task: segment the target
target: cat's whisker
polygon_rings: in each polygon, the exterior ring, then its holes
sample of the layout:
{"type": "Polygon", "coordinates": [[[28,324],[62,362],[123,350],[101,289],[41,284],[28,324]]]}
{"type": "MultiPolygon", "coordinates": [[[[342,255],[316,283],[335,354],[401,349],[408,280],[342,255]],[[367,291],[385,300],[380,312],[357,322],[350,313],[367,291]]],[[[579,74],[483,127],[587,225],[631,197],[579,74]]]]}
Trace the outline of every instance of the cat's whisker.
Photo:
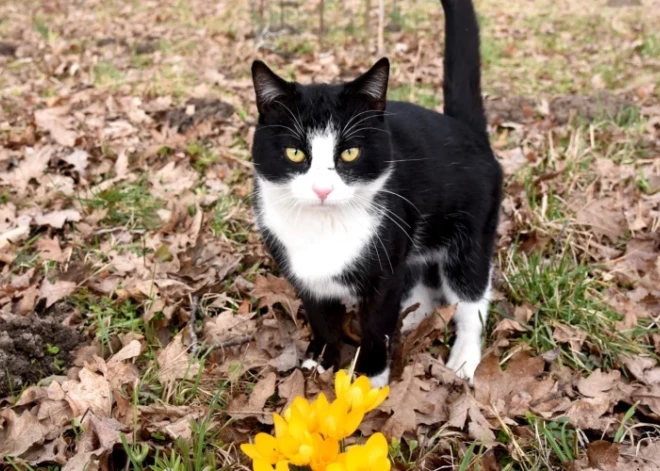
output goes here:
{"type": "Polygon", "coordinates": [[[360,116],[370,112],[377,113],[353,124],[351,128],[363,121],[369,119],[379,116],[387,116],[394,115],[394,113],[390,113],[386,111],[382,110],[366,110],[355,115],[351,117],[342,130],[340,135],[343,135],[346,130],[353,120],[357,119],[360,116]]]}
{"type": "Polygon", "coordinates": [[[387,212],[398,219],[405,225],[409,228],[411,228],[411,226],[404,220],[401,217],[385,206],[375,202],[376,201],[371,201],[359,195],[355,195],[355,197],[359,199],[363,202],[376,208],[379,209],[383,210],[387,212]]]}
{"type": "Polygon", "coordinates": [[[382,116],[388,116],[388,114],[384,114],[386,113],[384,111],[382,115],[378,115],[368,116],[363,118],[356,122],[352,124],[350,128],[342,131],[341,135],[349,134],[350,133],[361,123],[370,119],[377,118],[375,117],[382,116]]]}
{"type": "Polygon", "coordinates": [[[283,106],[289,113],[293,119],[295,124],[296,130],[297,128],[301,136],[304,136],[304,132],[302,124],[299,121],[289,108],[285,104],[280,101],[275,101],[275,103],[277,103],[283,106]]]}
{"type": "Polygon", "coordinates": [[[422,217],[423,219],[423,214],[419,210],[410,200],[399,194],[395,192],[393,192],[389,190],[384,189],[380,189],[380,191],[390,194],[391,194],[400,198],[410,204],[422,217]]]}
{"type": "Polygon", "coordinates": [[[348,135],[343,138],[347,140],[349,139],[355,135],[355,133],[360,132],[364,130],[374,130],[384,132],[389,135],[391,135],[391,134],[388,130],[372,127],[363,127],[354,131],[349,135],[348,135]]]}
{"type": "Polygon", "coordinates": [[[383,248],[385,255],[388,261],[388,263],[390,267],[391,273],[394,274],[394,272],[390,257],[384,244],[382,240],[376,231],[374,234],[377,239],[378,239],[380,243],[383,248]]]}
{"type": "Polygon", "coordinates": [[[289,131],[290,131],[291,135],[296,138],[304,142],[304,138],[302,134],[295,130],[287,126],[283,125],[262,125],[255,130],[255,132],[268,128],[276,127],[281,128],[283,128],[289,131]]]}
{"type": "Polygon", "coordinates": [[[411,162],[426,161],[431,159],[402,159],[398,160],[388,160],[383,162],[390,163],[407,162],[411,162]]]}

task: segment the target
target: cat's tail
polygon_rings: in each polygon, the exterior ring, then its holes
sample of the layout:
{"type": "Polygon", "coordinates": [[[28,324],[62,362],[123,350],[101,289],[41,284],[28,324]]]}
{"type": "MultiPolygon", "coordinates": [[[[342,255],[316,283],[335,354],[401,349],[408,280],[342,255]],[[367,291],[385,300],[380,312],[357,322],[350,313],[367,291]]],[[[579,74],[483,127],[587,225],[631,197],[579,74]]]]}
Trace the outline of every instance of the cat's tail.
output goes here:
{"type": "Polygon", "coordinates": [[[480,77],[480,50],[479,29],[472,0],[441,0],[445,14],[445,34],[444,79],[443,87],[444,97],[444,113],[466,124],[479,133],[486,134],[487,124],[481,92],[480,77]]]}

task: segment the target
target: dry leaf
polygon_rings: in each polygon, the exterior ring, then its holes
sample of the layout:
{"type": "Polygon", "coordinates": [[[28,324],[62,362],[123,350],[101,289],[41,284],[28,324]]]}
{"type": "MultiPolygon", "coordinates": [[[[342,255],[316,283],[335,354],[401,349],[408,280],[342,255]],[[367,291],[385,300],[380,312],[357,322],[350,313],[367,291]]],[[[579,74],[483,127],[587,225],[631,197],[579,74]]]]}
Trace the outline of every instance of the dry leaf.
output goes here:
{"type": "Polygon", "coordinates": [[[197,374],[199,370],[199,363],[191,358],[186,347],[182,344],[181,334],[179,334],[170,342],[171,343],[157,354],[157,361],[159,369],[158,374],[159,381],[164,385],[168,385],[177,380],[194,378],[197,374]]]}
{"type": "Polygon", "coordinates": [[[499,359],[492,351],[485,355],[476,371],[474,389],[476,398],[479,403],[492,405],[497,408],[500,414],[513,417],[525,414],[529,410],[531,402],[539,402],[549,394],[553,388],[554,382],[551,378],[543,377],[545,362],[542,357],[531,357],[527,351],[519,351],[511,357],[504,372],[500,366],[499,359]]]}
{"type": "Polygon", "coordinates": [[[576,327],[568,325],[557,325],[553,333],[553,338],[560,343],[568,343],[571,347],[572,351],[579,352],[581,349],[583,344],[587,337],[587,333],[576,327]]]}
{"type": "Polygon", "coordinates": [[[79,371],[79,381],[73,380],[68,380],[62,384],[62,388],[66,393],[66,400],[73,410],[74,416],[79,417],[89,411],[93,412],[101,417],[106,417],[110,416],[112,404],[112,393],[110,384],[103,374],[99,374],[94,372],[87,366],[79,371]]]}
{"type": "Polygon", "coordinates": [[[284,410],[289,407],[297,396],[305,397],[305,379],[303,374],[300,369],[295,369],[290,376],[285,379],[279,384],[278,389],[279,396],[287,400],[286,404],[281,408],[284,410]]]}
{"type": "Polygon", "coordinates": [[[620,454],[620,445],[617,443],[612,443],[601,440],[597,440],[589,444],[587,452],[588,460],[590,466],[602,471],[607,471],[616,469],[620,454]]]}
{"type": "Polygon", "coordinates": [[[77,210],[69,209],[67,210],[54,211],[43,215],[39,215],[35,217],[36,224],[43,226],[47,225],[57,229],[61,229],[67,221],[77,222],[81,220],[81,215],[77,210]]]}
{"type": "Polygon", "coordinates": [[[240,338],[248,337],[254,334],[256,330],[256,326],[255,313],[243,314],[235,314],[231,311],[226,311],[215,317],[208,319],[204,325],[204,337],[207,342],[214,345],[223,343],[240,338]]]}
{"type": "Polygon", "coordinates": [[[577,384],[577,387],[581,394],[590,397],[597,397],[610,391],[621,379],[620,371],[614,370],[607,373],[602,373],[600,369],[596,369],[589,377],[580,379],[577,384]]]}
{"type": "Polygon", "coordinates": [[[275,388],[277,376],[274,372],[270,372],[266,376],[256,383],[247,403],[244,396],[240,396],[231,403],[228,409],[228,414],[234,418],[240,418],[255,417],[261,422],[267,424],[273,424],[270,411],[264,411],[264,407],[267,401],[275,392],[275,388]]]}
{"type": "Polygon", "coordinates": [[[611,242],[615,242],[624,235],[627,228],[627,225],[623,211],[619,204],[612,198],[606,197],[593,200],[578,211],[576,217],[578,223],[589,226],[592,232],[598,236],[607,236],[611,242]]]}
{"type": "Polygon", "coordinates": [[[391,385],[389,396],[379,409],[385,412],[392,414],[385,424],[382,432],[389,437],[402,437],[405,432],[415,430],[418,424],[417,412],[428,415],[433,414],[435,410],[435,405],[429,401],[428,395],[429,385],[425,383],[422,379],[416,377],[415,372],[417,365],[408,365],[404,370],[400,381],[391,385]]]}
{"type": "Polygon", "coordinates": [[[41,298],[46,298],[46,309],[61,299],[73,293],[77,287],[77,283],[70,281],[56,280],[54,284],[51,284],[47,278],[44,278],[40,288],[39,294],[41,298]]]}
{"type": "Polygon", "coordinates": [[[276,277],[270,274],[265,277],[258,275],[255,281],[255,287],[252,295],[259,299],[259,308],[266,307],[268,308],[269,313],[273,313],[273,306],[278,303],[284,308],[295,322],[298,311],[302,303],[297,297],[295,292],[288,282],[282,278],[276,277]]]}
{"type": "Polygon", "coordinates": [[[35,416],[26,410],[19,416],[11,409],[3,409],[0,413],[0,418],[5,420],[0,429],[0,456],[5,456],[16,457],[20,456],[34,444],[43,440],[46,433],[46,429],[35,416]]]}
{"type": "Polygon", "coordinates": [[[49,132],[54,141],[63,146],[68,147],[74,147],[76,139],[76,133],[70,129],[73,126],[72,119],[69,115],[70,111],[69,107],[58,107],[54,108],[48,108],[35,111],[34,115],[37,126],[49,132]]]}

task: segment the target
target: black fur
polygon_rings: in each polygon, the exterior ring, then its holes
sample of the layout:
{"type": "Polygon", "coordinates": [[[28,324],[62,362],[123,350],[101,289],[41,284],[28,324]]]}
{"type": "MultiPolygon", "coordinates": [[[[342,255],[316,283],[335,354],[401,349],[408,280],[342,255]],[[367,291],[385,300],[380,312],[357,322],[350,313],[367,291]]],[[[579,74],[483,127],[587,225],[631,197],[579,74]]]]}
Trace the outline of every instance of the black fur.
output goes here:
{"type": "MultiPolygon", "coordinates": [[[[394,343],[402,296],[420,276],[432,287],[441,284],[438,270],[442,269],[454,292],[460,293],[462,300],[477,301],[487,288],[501,196],[502,172],[490,148],[480,88],[479,33],[472,2],[468,0],[441,0],[446,16],[446,41],[444,83],[445,115],[409,103],[385,101],[389,64],[385,58],[356,81],[341,85],[304,85],[282,81],[261,62],[254,62],[253,73],[259,111],[259,125],[254,139],[253,154],[256,171],[260,177],[276,182],[285,181],[298,172],[306,172],[310,163],[294,164],[282,156],[284,147],[307,148],[307,144],[285,130],[296,126],[294,115],[306,127],[320,126],[330,118],[342,127],[359,112],[368,118],[368,129],[339,142],[338,155],[344,148],[359,147],[363,153],[356,162],[346,163],[337,158],[335,168],[345,182],[374,180],[391,167],[394,173],[375,200],[394,214],[393,218],[385,219],[378,233],[384,245],[374,244],[361,262],[341,275],[340,280],[351,287],[359,302],[362,341],[358,370],[369,375],[381,373],[388,363],[388,347],[394,343]],[[436,262],[413,266],[407,262],[410,257],[442,249],[449,255],[441,268],[436,262]]],[[[310,353],[317,357],[323,352],[322,365],[337,365],[343,308],[339,300],[319,299],[302,289],[288,267],[286,249],[268,229],[262,226],[261,231],[267,246],[283,272],[299,291],[313,332],[310,353]]]]}

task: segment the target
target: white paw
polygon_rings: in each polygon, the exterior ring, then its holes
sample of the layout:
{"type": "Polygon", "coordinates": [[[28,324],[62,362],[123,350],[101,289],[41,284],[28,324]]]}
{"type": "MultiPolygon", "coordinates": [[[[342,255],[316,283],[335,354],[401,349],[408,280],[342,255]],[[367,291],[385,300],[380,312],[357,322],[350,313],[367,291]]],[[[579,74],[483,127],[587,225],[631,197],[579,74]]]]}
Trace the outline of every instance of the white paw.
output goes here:
{"type": "Polygon", "coordinates": [[[380,373],[376,375],[369,378],[371,387],[374,388],[381,388],[389,384],[390,370],[389,366],[380,373]]]}
{"type": "Polygon", "coordinates": [[[480,337],[471,338],[459,335],[451,350],[450,356],[446,366],[454,371],[458,377],[468,380],[470,386],[474,386],[474,374],[481,360],[481,346],[480,337]]]}
{"type": "Polygon", "coordinates": [[[316,369],[320,374],[322,374],[326,371],[324,367],[323,367],[314,360],[312,359],[308,359],[303,362],[301,366],[303,369],[312,370],[316,369]]]}

